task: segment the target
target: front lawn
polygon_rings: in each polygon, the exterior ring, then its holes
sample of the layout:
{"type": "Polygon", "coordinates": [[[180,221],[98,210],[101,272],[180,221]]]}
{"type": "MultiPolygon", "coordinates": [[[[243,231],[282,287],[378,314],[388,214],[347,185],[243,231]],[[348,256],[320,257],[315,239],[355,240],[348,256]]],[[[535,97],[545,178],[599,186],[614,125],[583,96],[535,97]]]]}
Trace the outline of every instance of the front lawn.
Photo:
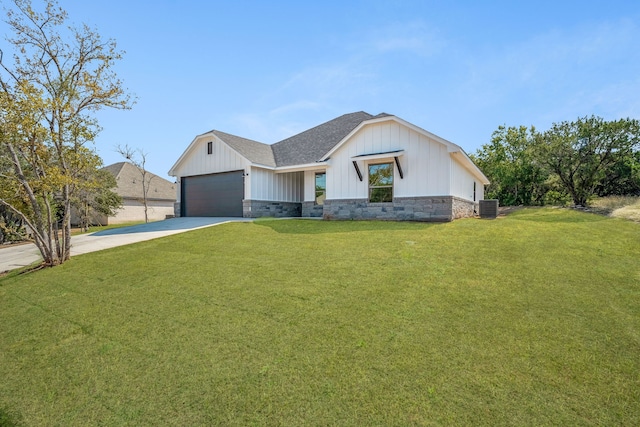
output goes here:
{"type": "Polygon", "coordinates": [[[239,425],[536,425],[640,425],[640,224],[562,209],[525,209],[496,220],[468,219],[442,224],[343,221],[275,220],[228,224],[76,257],[62,266],[25,275],[0,278],[0,425],[239,425]]]}

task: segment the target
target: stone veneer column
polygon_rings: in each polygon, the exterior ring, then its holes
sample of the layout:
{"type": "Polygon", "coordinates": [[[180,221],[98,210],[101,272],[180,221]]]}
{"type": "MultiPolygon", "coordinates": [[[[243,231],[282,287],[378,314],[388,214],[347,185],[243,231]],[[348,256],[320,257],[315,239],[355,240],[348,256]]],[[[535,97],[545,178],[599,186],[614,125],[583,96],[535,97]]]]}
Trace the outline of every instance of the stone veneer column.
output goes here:
{"type": "Polygon", "coordinates": [[[477,215],[479,211],[479,203],[458,198],[454,196],[453,201],[453,219],[456,219],[469,217],[473,217],[477,215]]]}
{"type": "Polygon", "coordinates": [[[323,217],[323,205],[319,205],[312,201],[306,201],[301,203],[301,210],[302,208],[301,215],[303,217],[323,217]]]}

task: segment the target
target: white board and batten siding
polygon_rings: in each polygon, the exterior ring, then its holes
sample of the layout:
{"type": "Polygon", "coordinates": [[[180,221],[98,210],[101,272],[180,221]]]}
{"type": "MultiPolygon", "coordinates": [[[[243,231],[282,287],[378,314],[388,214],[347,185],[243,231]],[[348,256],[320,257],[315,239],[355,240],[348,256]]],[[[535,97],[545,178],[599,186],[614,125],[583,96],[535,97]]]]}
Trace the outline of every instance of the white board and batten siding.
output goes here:
{"type": "Polygon", "coordinates": [[[452,168],[451,185],[452,191],[452,195],[471,201],[477,201],[484,199],[484,185],[466,168],[454,158],[451,159],[452,168]],[[474,197],[474,188],[475,190],[475,200],[474,197]]]}
{"type": "MultiPolygon", "coordinates": [[[[175,172],[177,177],[184,177],[242,170],[248,172],[250,168],[250,162],[240,155],[226,144],[215,137],[211,135],[200,137],[189,154],[182,162],[175,172]],[[208,154],[208,148],[207,144],[212,140],[212,154],[208,154]]],[[[249,198],[250,192],[250,187],[245,179],[245,198],[249,198]]],[[[181,201],[180,184],[177,187],[177,201],[181,201]]]]}
{"type": "Polygon", "coordinates": [[[365,125],[331,156],[330,163],[331,173],[327,175],[327,199],[359,199],[368,197],[368,165],[376,163],[395,162],[392,153],[387,159],[361,160],[355,156],[404,150],[404,154],[398,157],[404,176],[402,180],[394,163],[394,197],[441,196],[450,194],[452,160],[445,145],[432,139],[427,136],[394,121],[365,125]],[[361,182],[351,161],[357,160],[363,178],[361,182]]]}
{"type": "Polygon", "coordinates": [[[250,175],[251,187],[251,193],[250,198],[253,200],[269,201],[288,202],[300,202],[303,200],[304,182],[304,172],[275,173],[274,171],[257,167],[252,167],[250,175]]]}
{"type": "MultiPolygon", "coordinates": [[[[189,154],[182,162],[176,172],[177,176],[184,177],[242,170],[249,175],[249,179],[244,180],[244,198],[255,200],[298,202],[302,201],[304,176],[302,172],[276,173],[271,170],[253,166],[249,161],[216,137],[211,135],[206,135],[199,138],[189,154]],[[212,153],[208,154],[207,144],[212,140],[212,153]]],[[[180,186],[178,186],[176,201],[181,201],[180,186]]]]}

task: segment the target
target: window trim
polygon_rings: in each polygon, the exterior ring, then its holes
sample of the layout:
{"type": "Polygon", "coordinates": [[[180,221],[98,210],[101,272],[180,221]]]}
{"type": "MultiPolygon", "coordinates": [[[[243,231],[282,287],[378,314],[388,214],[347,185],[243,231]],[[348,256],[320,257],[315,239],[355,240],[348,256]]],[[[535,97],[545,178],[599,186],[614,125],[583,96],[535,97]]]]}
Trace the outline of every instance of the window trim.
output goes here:
{"type": "Polygon", "coordinates": [[[209,141],[207,144],[207,154],[210,155],[213,153],[213,141],[209,141]]]}
{"type": "Polygon", "coordinates": [[[393,203],[394,191],[395,173],[394,162],[392,159],[391,161],[377,162],[372,162],[367,164],[368,182],[368,195],[367,193],[369,203],[393,203]],[[385,185],[371,186],[371,167],[378,165],[389,165],[391,168],[391,185],[385,185]],[[387,201],[372,201],[371,198],[372,189],[376,189],[377,188],[391,188],[391,200],[387,201]]]}
{"type": "Polygon", "coordinates": [[[315,172],[314,177],[314,204],[317,205],[322,205],[324,204],[324,200],[326,200],[326,171],[322,171],[324,172],[315,172]],[[324,193],[324,198],[320,204],[318,201],[318,194],[317,179],[318,175],[324,175],[325,179],[325,184],[322,193],[324,193]]]}

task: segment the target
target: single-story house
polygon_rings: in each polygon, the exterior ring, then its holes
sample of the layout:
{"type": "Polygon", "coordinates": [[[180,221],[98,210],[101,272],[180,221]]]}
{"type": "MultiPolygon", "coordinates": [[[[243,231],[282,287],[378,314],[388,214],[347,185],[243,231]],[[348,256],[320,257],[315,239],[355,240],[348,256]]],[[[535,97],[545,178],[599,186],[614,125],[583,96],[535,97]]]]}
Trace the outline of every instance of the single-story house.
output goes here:
{"type": "MultiPolygon", "coordinates": [[[[96,218],[96,222],[104,225],[140,221],[145,221],[143,198],[142,181],[142,175],[138,168],[128,162],[119,162],[102,168],[108,171],[116,178],[117,186],[114,191],[121,196],[123,204],[114,216],[96,218]]],[[[168,216],[174,216],[174,205],[176,194],[176,184],[147,171],[145,180],[148,184],[147,203],[147,212],[149,221],[163,220],[168,216]]]]}
{"type": "Polygon", "coordinates": [[[473,216],[478,210],[478,203],[484,196],[484,186],[490,182],[459,146],[395,116],[384,113],[373,116],[363,111],[344,115],[274,144],[270,145],[215,130],[196,136],[170,170],[169,175],[177,178],[175,216],[276,217],[322,217],[326,219],[374,219],[432,221],[449,221],[457,218],[473,216]]]}

